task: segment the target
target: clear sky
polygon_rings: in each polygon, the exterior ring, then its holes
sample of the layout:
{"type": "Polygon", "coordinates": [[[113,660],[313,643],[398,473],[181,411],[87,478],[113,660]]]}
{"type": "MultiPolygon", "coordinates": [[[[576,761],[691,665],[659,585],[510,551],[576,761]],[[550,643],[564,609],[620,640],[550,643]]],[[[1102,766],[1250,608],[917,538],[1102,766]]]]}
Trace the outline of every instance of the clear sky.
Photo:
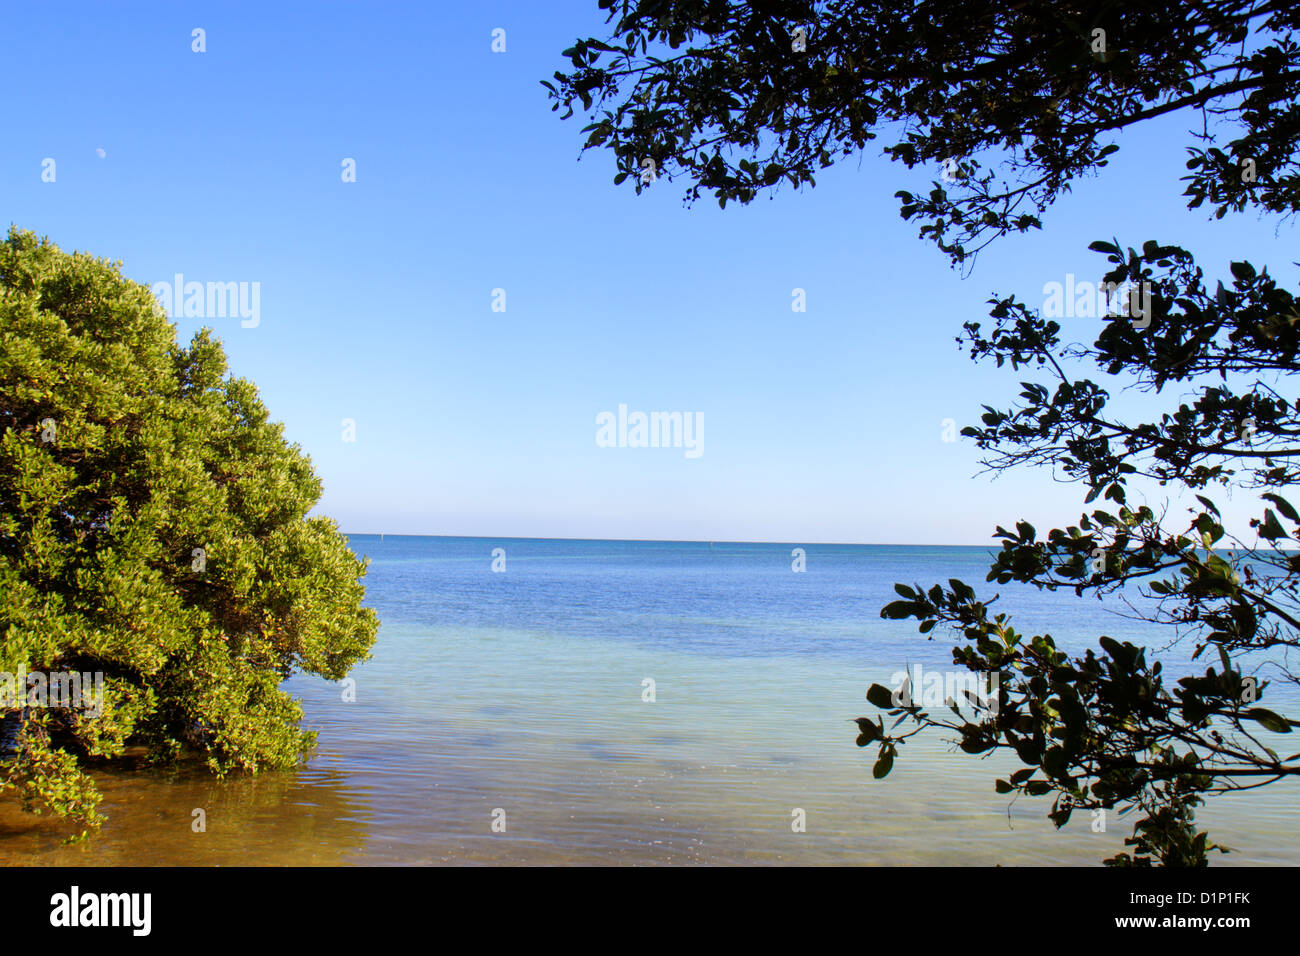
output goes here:
{"type": "MultiPolygon", "coordinates": [[[[996,243],[965,280],[898,215],[894,192],[932,180],[882,159],[878,147],[819,176],[817,188],[720,210],[708,199],[684,208],[685,183],[660,181],[640,197],[613,183],[613,157],[594,151],[579,161],[581,116],[561,123],[538,82],[569,62],[558,55],[574,38],[604,31],[595,0],[503,3],[50,3],[9,5],[0,37],[0,59],[12,81],[4,112],[0,188],[6,220],[72,248],[118,259],[137,281],[259,282],[259,320],[177,317],[182,337],[210,324],[224,341],[233,372],[256,382],[271,413],[312,458],[326,488],[320,507],[350,532],[734,540],[985,543],[994,525],[1025,518],[1044,528],[1077,520],[1083,492],[1040,471],[982,478],[970,442],[942,442],[942,420],[971,424],[983,404],[1008,405],[1022,376],[974,365],[954,341],[963,321],[985,319],[991,293],[1040,302],[1044,282],[1100,277],[1104,259],[1085,250],[1094,238],[1176,241],[1193,251],[1208,274],[1225,274],[1229,258],[1247,258],[1293,283],[1295,229],[1241,215],[1213,223],[1180,198],[1189,117],[1172,116],[1122,137],[1110,167],[1049,209],[1041,232],[996,243]],[[599,447],[596,417],[623,404],[633,411],[686,411],[703,419],[702,454],[690,459],[681,449],[599,447]],[[793,289],[805,289],[806,312],[791,311],[793,289]],[[493,29],[505,29],[506,52],[492,52],[493,29]],[[193,29],[205,30],[206,53],[193,52],[193,29]],[[355,160],[356,182],[343,182],[344,160],[355,160]],[[55,181],[42,181],[45,159],[55,160],[55,181]],[[505,311],[492,311],[495,289],[505,290],[505,311]]],[[[1071,338],[1092,342],[1102,319],[1065,320],[1071,338]]]]}

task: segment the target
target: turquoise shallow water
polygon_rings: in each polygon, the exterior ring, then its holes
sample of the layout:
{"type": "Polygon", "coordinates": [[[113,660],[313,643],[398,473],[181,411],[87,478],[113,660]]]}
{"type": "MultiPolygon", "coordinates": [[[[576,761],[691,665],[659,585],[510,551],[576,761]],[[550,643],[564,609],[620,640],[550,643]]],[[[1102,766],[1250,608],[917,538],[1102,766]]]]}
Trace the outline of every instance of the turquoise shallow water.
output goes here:
{"type": "MultiPolygon", "coordinates": [[[[897,581],[931,583],[956,576],[979,586],[987,569],[988,548],[523,540],[355,536],[353,545],[373,561],[368,593],[385,621],[376,658],[356,671],[356,703],[344,703],[337,688],[302,687],[324,743],[365,780],[380,807],[377,830],[392,836],[365,849],[366,859],[454,858],[458,852],[512,859],[959,863],[1093,861],[1112,852],[1129,828],[1117,819],[1098,835],[1084,822],[1054,836],[1040,801],[1009,802],[991,792],[995,764],[960,754],[939,738],[912,744],[887,782],[870,779],[871,752],[854,747],[852,717],[871,712],[862,699],[867,686],[911,665],[949,669],[951,644],[878,617],[897,581]],[[439,836],[406,827],[423,799],[439,836]],[[346,743],[368,727],[374,744],[364,759],[346,743]],[[494,809],[505,810],[507,834],[490,833],[494,809]],[[792,571],[795,547],[805,549],[806,572],[792,571]],[[792,832],[795,809],[805,812],[807,831],[792,832]],[[497,548],[504,550],[504,572],[491,571],[497,548]],[[653,680],[654,703],[642,699],[653,680]]],[[[1117,615],[1118,605],[1003,586],[1003,601],[1028,630],[1049,632],[1067,646],[1081,646],[1099,633],[1163,646],[1172,635],[1117,615]]],[[[1226,828],[1221,842],[1243,847],[1236,860],[1300,861],[1294,787],[1278,787],[1204,816],[1226,828]]]]}
{"type": "MultiPolygon", "coordinates": [[[[1119,850],[1130,826],[1118,818],[1094,833],[1086,816],[1057,833],[1045,819],[1047,801],[999,797],[991,783],[1019,765],[962,754],[937,736],[908,745],[887,781],[870,778],[874,748],[856,748],[852,718],[871,712],[864,691],[908,666],[950,667],[950,642],[917,635],[914,625],[879,619],[895,580],[928,585],[955,576],[981,588],[989,549],[967,548],[471,539],[357,535],[352,546],[371,559],[367,599],[384,621],[373,659],[354,670],[354,701],[338,685],[300,677],[290,680],[321,743],[303,772],[216,783],[203,777],[105,776],[103,783],[110,823],[88,846],[61,847],[53,832],[0,817],[0,852],[7,861],[150,863],[573,863],[1093,864],[1119,850]],[[194,808],[205,808],[208,829],[195,835],[189,825],[194,808]],[[805,548],[807,571],[793,573],[791,550],[805,548]],[[493,550],[504,550],[505,571],[493,573],[493,550]]],[[[1235,849],[1222,863],[1300,863],[1300,793],[1289,782],[1220,800],[1200,815],[1216,840],[1235,849]]],[[[1027,632],[1047,631],[1067,646],[1082,646],[1100,633],[1161,647],[1172,635],[1114,614],[1119,605],[1002,586],[1002,602],[1027,632]]]]}

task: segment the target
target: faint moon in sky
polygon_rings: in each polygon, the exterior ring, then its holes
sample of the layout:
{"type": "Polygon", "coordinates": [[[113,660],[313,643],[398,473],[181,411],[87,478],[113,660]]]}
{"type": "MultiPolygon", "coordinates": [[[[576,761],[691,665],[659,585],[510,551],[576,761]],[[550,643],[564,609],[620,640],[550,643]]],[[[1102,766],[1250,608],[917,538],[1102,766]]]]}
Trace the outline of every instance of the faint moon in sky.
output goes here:
{"type": "Polygon", "coordinates": [[[101,159],[106,157],[106,151],[102,148],[97,148],[96,153],[101,159]]]}

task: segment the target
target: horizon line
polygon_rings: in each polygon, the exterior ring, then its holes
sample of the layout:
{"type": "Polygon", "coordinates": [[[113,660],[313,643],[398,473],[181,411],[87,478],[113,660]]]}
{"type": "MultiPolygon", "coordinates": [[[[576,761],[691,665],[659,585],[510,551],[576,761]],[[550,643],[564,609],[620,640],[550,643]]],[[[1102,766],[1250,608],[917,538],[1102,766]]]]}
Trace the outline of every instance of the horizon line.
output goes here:
{"type": "Polygon", "coordinates": [[[649,543],[720,544],[831,545],[891,547],[966,547],[979,548],[993,545],[928,542],[914,542],[910,543],[890,542],[779,540],[689,539],[665,538],[649,538],[549,536],[493,535],[475,535],[399,532],[368,532],[346,531],[340,529],[345,536],[357,536],[362,535],[404,537],[459,538],[486,540],[577,541],[649,543]]]}

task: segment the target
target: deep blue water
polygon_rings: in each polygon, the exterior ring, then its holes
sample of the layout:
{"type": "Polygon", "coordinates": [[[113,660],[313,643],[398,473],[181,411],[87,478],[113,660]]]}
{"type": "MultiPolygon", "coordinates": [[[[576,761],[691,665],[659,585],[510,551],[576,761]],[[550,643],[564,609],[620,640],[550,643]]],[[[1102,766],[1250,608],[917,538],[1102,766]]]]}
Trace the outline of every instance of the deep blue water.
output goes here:
{"type": "MultiPolygon", "coordinates": [[[[1051,799],[999,796],[993,782],[1020,767],[1013,754],[966,755],[941,732],[909,740],[887,780],[873,778],[874,748],[857,748],[855,717],[877,713],[864,699],[866,688],[918,665],[952,673],[952,635],[921,636],[914,623],[881,620],[896,581],[925,586],[959,577],[1011,614],[1022,634],[1049,633],[1064,647],[1079,652],[1105,634],[1161,649],[1174,637],[1168,630],[1125,617],[1123,603],[984,583],[991,548],[592,541],[353,535],[352,547],[371,559],[366,598],[382,620],[374,653],[341,684],[297,674],[285,686],[303,702],[306,724],[319,733],[317,751],[299,772],[222,780],[110,775],[102,781],[111,827],[89,844],[68,848],[55,833],[29,829],[0,843],[0,860],[201,865],[243,863],[503,863],[1096,864],[1121,849],[1132,823],[1115,815],[1100,832],[1083,815],[1058,832],[1046,818],[1051,799]],[[209,829],[201,838],[175,840],[164,820],[188,834],[192,808],[209,807],[209,829]],[[792,549],[806,552],[806,572],[792,571],[792,549]],[[504,550],[505,571],[493,572],[493,549],[504,550]],[[806,816],[806,830],[792,828],[794,815],[806,816]]],[[[1215,841],[1234,848],[1225,864],[1300,864],[1300,780],[1213,799],[1197,816],[1215,841]]],[[[1188,669],[1189,646],[1158,653],[1174,676],[1188,669]]]]}
{"type": "Polygon", "coordinates": [[[869,665],[903,666],[904,662],[949,664],[955,636],[939,627],[928,636],[918,634],[916,622],[882,620],[879,609],[897,599],[894,582],[930,587],[954,577],[974,586],[978,595],[1009,615],[1017,630],[1027,635],[1049,633],[1062,648],[1079,653],[1105,635],[1151,648],[1172,676],[1202,671],[1218,658],[1211,652],[1192,663],[1189,639],[1171,648],[1176,636],[1172,628],[1134,619],[1133,608],[1154,607],[1130,588],[1120,597],[1077,596],[1069,588],[1051,592],[1016,583],[1001,585],[984,581],[995,547],[631,541],[352,535],[352,548],[373,562],[367,579],[368,599],[386,625],[508,629],[624,642],[641,648],[724,656],[824,658],[869,665]],[[805,571],[792,571],[795,547],[805,551],[805,571]],[[493,572],[493,551],[504,550],[505,571],[493,572]]]}

